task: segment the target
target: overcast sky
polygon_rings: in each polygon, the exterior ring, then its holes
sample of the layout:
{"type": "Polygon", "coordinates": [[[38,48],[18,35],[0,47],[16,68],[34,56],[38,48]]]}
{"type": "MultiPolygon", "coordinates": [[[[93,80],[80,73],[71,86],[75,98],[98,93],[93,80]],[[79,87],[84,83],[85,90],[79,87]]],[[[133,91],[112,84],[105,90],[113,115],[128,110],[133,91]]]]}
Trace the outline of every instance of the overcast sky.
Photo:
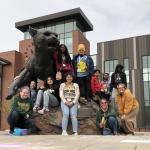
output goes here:
{"type": "Polygon", "coordinates": [[[23,33],[15,28],[15,22],[21,21],[37,17],[46,15],[51,14],[62,11],[75,8],[80,7],[85,14],[94,26],[94,30],[87,33],[87,38],[91,44],[91,53],[94,54],[96,53],[97,45],[98,42],[108,41],[123,38],[142,35],[146,34],[150,34],[150,0],[3,0],[2,2],[1,0],[0,11],[0,51],[18,50],[20,40],[23,40],[23,33]]]}

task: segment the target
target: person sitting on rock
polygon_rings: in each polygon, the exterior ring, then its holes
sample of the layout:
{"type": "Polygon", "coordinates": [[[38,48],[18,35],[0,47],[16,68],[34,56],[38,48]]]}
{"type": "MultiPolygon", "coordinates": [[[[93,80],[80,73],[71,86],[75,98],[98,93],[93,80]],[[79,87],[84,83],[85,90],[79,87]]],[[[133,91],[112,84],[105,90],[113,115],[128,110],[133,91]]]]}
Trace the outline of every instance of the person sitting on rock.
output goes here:
{"type": "Polygon", "coordinates": [[[30,83],[30,96],[32,99],[33,103],[35,103],[37,94],[37,90],[36,81],[32,80],[30,83]]]}
{"type": "Polygon", "coordinates": [[[19,94],[18,96],[14,96],[14,102],[13,100],[11,111],[8,117],[8,123],[10,126],[10,134],[13,134],[14,133],[14,129],[17,128],[30,129],[34,129],[35,127],[33,121],[31,120],[33,105],[32,99],[30,97],[30,90],[28,86],[25,86],[20,88],[19,94]]]}
{"type": "Polygon", "coordinates": [[[43,101],[43,108],[40,110],[38,110],[38,113],[43,114],[45,113],[43,112],[49,112],[49,107],[55,107],[59,105],[58,97],[59,95],[59,84],[57,84],[53,78],[49,76],[45,82],[45,86],[43,87],[45,87],[44,91],[40,90],[40,94],[38,91],[37,99],[35,105],[33,109],[35,112],[38,108],[39,109],[42,99],[43,101]]]}
{"type": "Polygon", "coordinates": [[[78,84],[73,82],[73,75],[72,73],[68,73],[65,75],[65,79],[66,81],[60,85],[59,93],[61,100],[61,107],[63,115],[62,122],[62,135],[69,135],[67,134],[67,130],[69,115],[71,116],[72,125],[73,129],[73,134],[76,135],[79,133],[77,132],[78,128],[77,113],[78,108],[78,104],[79,94],[80,96],[79,88],[78,84]]]}
{"type": "Polygon", "coordinates": [[[38,90],[36,99],[33,109],[34,113],[35,112],[41,109],[41,107],[43,103],[43,95],[45,90],[46,90],[44,81],[40,80],[38,80],[37,87],[38,90]]]}
{"type": "Polygon", "coordinates": [[[93,97],[93,98],[98,105],[99,105],[100,95],[101,90],[102,88],[102,84],[100,78],[100,71],[101,70],[97,69],[95,70],[94,70],[91,80],[91,86],[93,97]]]}
{"type": "Polygon", "coordinates": [[[107,100],[104,97],[102,100],[101,98],[100,104],[100,108],[96,115],[96,125],[99,130],[100,130],[100,134],[103,135],[116,135],[118,132],[117,126],[116,111],[109,105],[107,100]]]}
{"type": "Polygon", "coordinates": [[[126,134],[134,134],[134,129],[136,126],[136,119],[139,109],[139,104],[135,97],[130,91],[129,89],[126,89],[126,87],[124,83],[119,83],[117,86],[118,94],[115,99],[116,101],[117,106],[120,120],[120,123],[121,127],[126,134]]]}

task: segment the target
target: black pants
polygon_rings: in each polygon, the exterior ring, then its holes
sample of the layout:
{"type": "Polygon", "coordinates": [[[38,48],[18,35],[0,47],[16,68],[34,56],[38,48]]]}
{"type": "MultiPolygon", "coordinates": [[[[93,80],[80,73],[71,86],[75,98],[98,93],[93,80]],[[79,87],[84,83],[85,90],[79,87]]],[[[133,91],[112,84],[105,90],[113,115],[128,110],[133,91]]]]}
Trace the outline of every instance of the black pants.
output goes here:
{"type": "Polygon", "coordinates": [[[77,77],[77,83],[79,84],[80,92],[80,97],[85,97],[83,98],[89,99],[90,98],[91,100],[92,96],[91,89],[90,78],[86,76],[84,77],[77,77]]]}
{"type": "Polygon", "coordinates": [[[35,127],[31,119],[27,119],[23,117],[25,116],[21,115],[18,111],[13,111],[9,114],[8,119],[8,123],[10,126],[10,132],[14,132],[14,128],[19,127],[17,128],[32,129],[35,127]]]}

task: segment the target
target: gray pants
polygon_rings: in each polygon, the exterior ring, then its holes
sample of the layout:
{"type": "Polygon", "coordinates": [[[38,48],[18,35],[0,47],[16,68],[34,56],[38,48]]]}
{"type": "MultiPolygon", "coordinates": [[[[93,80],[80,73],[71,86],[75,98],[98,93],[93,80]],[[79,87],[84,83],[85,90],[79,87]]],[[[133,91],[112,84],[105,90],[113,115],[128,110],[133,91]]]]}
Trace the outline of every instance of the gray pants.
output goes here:
{"type": "Polygon", "coordinates": [[[47,109],[50,107],[55,107],[59,105],[59,103],[56,97],[52,94],[47,91],[44,91],[44,95],[43,99],[44,97],[43,107],[47,109]]]}
{"type": "Polygon", "coordinates": [[[37,97],[35,103],[35,107],[40,107],[43,100],[43,94],[44,94],[43,90],[38,90],[37,97]]]}
{"type": "Polygon", "coordinates": [[[37,94],[37,98],[35,104],[36,107],[40,107],[42,100],[43,102],[43,107],[47,109],[49,109],[49,107],[55,107],[59,105],[59,103],[56,97],[52,94],[46,91],[43,92],[43,90],[39,90],[37,94]]]}

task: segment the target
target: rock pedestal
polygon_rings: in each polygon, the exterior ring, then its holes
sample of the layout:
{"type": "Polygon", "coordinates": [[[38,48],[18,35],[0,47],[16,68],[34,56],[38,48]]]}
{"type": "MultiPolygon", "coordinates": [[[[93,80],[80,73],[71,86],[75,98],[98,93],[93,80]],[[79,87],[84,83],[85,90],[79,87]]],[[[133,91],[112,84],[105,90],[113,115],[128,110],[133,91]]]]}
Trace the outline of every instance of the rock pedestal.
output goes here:
{"type": "MultiPolygon", "coordinates": [[[[62,113],[60,107],[58,108],[52,108],[50,112],[46,113],[43,115],[36,113],[34,115],[34,120],[35,124],[40,130],[39,134],[61,134],[62,132],[61,124],[62,118],[62,113]]],[[[78,129],[78,133],[81,135],[95,135],[99,133],[96,127],[96,112],[98,108],[96,104],[93,102],[89,102],[88,104],[84,105],[80,105],[80,107],[78,110],[78,125],[79,125],[78,129]]],[[[67,132],[70,134],[72,134],[72,128],[71,119],[69,119],[68,127],[67,132]]]]}

